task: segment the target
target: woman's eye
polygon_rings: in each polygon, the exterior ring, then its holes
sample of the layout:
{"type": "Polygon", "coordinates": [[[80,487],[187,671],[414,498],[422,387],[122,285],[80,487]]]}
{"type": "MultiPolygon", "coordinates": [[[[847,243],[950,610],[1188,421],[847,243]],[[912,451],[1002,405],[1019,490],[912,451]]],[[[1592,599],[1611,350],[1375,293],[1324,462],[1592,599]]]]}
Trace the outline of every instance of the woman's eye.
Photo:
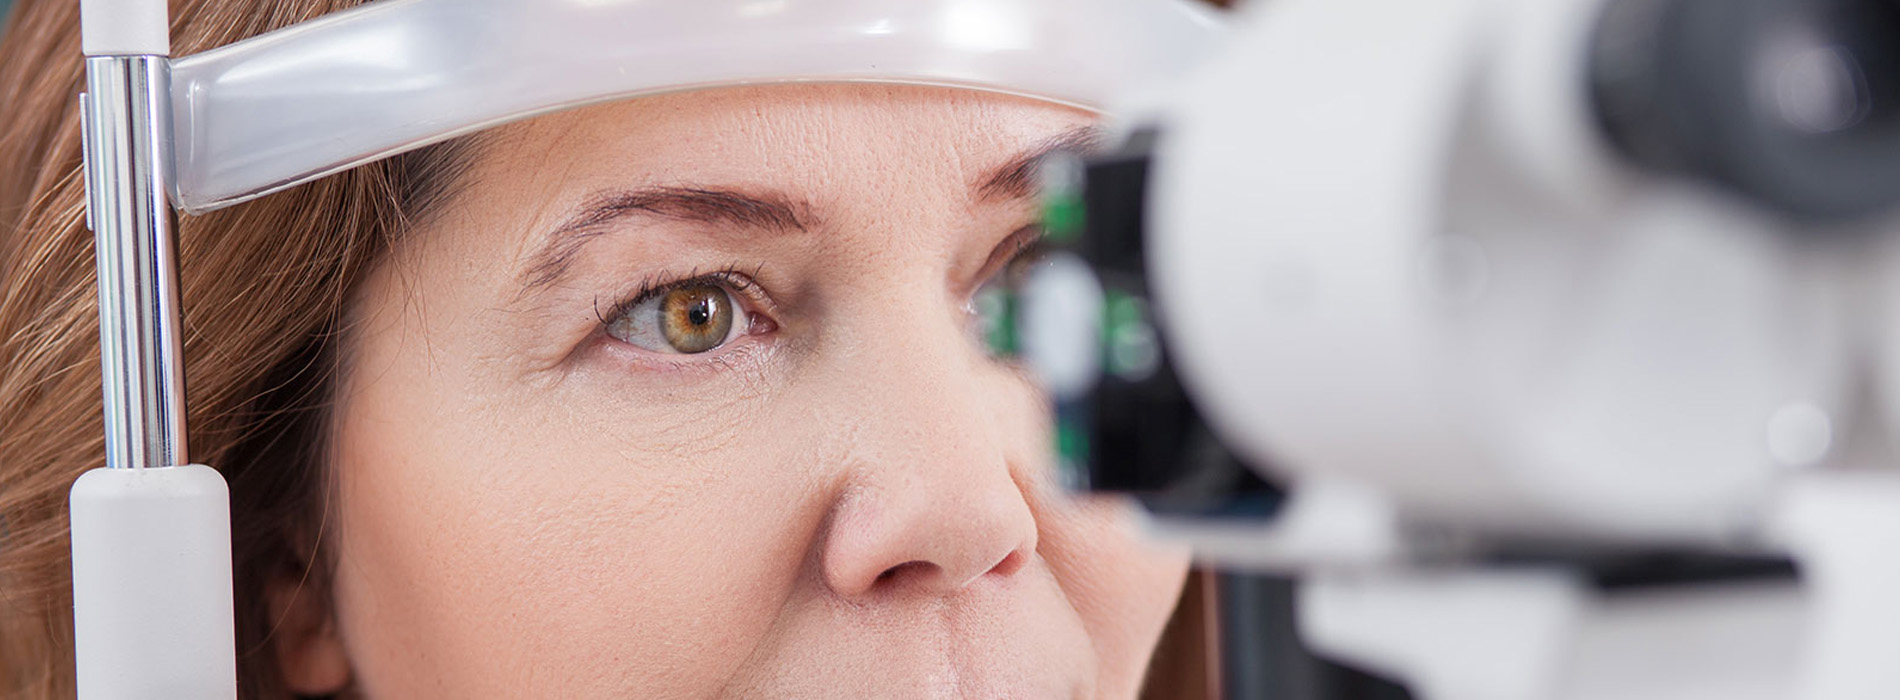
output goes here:
{"type": "Polygon", "coordinates": [[[608,322],[607,333],[616,339],[649,351],[668,354],[696,354],[711,351],[735,339],[748,325],[741,319],[743,312],[730,292],[722,285],[710,282],[689,283],[649,294],[628,306],[608,322]]]}

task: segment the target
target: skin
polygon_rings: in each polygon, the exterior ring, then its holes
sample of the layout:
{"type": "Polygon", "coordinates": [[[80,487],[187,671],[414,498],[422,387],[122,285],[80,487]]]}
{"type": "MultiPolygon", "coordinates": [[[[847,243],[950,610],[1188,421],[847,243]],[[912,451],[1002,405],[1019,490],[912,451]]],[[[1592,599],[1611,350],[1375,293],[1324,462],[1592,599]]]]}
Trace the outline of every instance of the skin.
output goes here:
{"type": "Polygon", "coordinates": [[[1052,483],[1046,406],[1022,371],[988,355],[973,330],[970,295],[997,272],[1034,218],[1034,202],[983,188],[995,169],[1090,121],[1088,114],[1030,101],[957,90],[854,85],[723,89],[640,99],[562,113],[491,131],[462,190],[373,274],[356,299],[335,429],[332,596],[322,603],[279,590],[288,622],[279,654],[294,691],[375,697],[674,698],[1132,698],[1187,571],[1185,554],[1139,541],[1123,504],[1073,501],[1052,483]],[[618,304],[650,282],[732,269],[748,284],[737,338],[701,355],[662,355],[604,332],[618,304]],[[786,204],[799,225],[748,225],[667,204],[587,228],[556,274],[543,254],[552,234],[604,193],[654,187],[727,191],[786,204]]]}

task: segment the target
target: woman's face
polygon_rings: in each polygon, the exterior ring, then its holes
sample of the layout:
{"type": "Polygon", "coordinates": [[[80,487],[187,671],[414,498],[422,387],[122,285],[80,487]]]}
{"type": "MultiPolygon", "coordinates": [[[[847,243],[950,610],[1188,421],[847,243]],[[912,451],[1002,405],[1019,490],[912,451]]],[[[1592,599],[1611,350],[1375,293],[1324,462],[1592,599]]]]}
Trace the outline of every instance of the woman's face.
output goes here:
{"type": "Polygon", "coordinates": [[[346,678],[369,697],[880,697],[1132,697],[1184,577],[1185,557],[1138,542],[1121,507],[1067,501],[1053,484],[1043,403],[1020,371],[987,355],[974,330],[970,299],[1036,231],[1026,170],[1039,150],[1084,134],[1089,115],[1028,101],[949,90],[876,86],[803,86],[693,92],[572,111],[497,130],[484,141],[464,187],[375,273],[355,300],[335,437],[334,638],[294,648],[285,665],[294,690],[331,691],[346,678]]]}

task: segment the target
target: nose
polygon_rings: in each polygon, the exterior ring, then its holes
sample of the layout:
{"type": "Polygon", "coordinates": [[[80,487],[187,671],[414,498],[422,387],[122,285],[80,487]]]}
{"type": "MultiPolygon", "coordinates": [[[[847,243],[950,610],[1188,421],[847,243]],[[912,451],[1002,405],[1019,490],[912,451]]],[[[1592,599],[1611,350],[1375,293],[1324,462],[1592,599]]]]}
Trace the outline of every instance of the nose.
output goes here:
{"type": "Polygon", "coordinates": [[[986,576],[1008,577],[1022,569],[1035,550],[1036,533],[1026,503],[999,488],[929,488],[919,482],[899,483],[855,490],[843,497],[822,555],[825,582],[835,593],[848,598],[862,597],[881,590],[917,590],[937,595],[952,595],[986,576]]]}
{"type": "Polygon", "coordinates": [[[826,586],[845,598],[861,598],[882,591],[910,591],[946,597],[989,577],[1000,581],[1018,574],[1035,556],[1038,528],[1026,494],[1031,484],[1021,471],[1030,441],[1011,431],[1011,424],[1028,421],[1003,418],[1028,402],[1013,379],[992,365],[958,329],[950,329],[935,341],[888,348],[856,366],[856,440],[852,441],[848,476],[834,503],[819,559],[826,586]]]}

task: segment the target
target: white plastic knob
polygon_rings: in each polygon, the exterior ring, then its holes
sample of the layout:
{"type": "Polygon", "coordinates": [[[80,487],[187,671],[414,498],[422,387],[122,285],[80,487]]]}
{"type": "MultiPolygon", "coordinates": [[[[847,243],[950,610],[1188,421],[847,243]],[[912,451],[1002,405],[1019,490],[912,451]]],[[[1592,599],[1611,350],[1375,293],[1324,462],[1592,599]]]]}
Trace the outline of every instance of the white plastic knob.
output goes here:
{"type": "Polygon", "coordinates": [[[168,9],[165,0],[81,0],[82,51],[87,56],[144,55],[170,56],[168,9]]]}
{"type": "Polygon", "coordinates": [[[75,635],[78,693],[80,700],[235,700],[236,675],[229,495],[220,473],[203,465],[136,469],[95,469],[79,477],[70,493],[75,635]]]}

